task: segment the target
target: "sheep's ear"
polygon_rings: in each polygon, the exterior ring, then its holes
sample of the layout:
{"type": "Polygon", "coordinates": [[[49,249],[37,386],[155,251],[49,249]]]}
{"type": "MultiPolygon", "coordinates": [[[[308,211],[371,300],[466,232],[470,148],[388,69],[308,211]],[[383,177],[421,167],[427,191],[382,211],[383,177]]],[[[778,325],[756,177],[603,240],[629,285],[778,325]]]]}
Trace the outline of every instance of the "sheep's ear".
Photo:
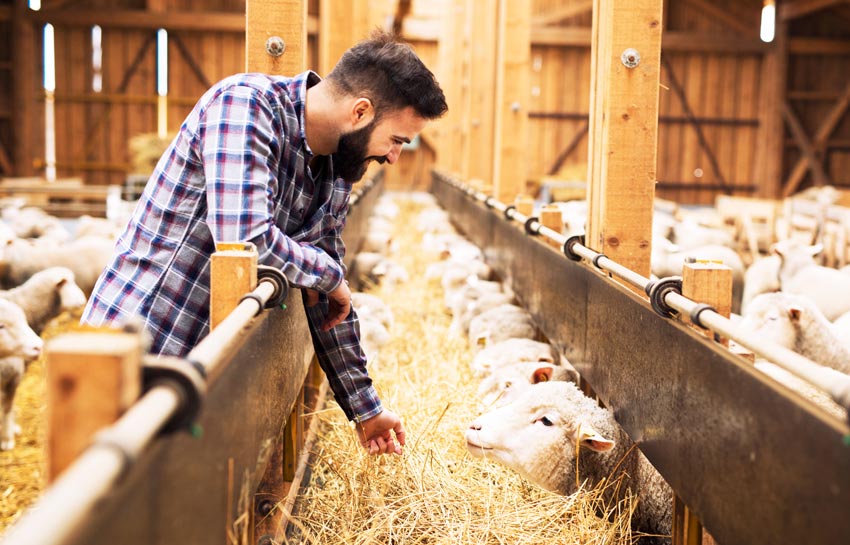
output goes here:
{"type": "Polygon", "coordinates": [[[792,306],[788,308],[788,313],[792,321],[799,321],[801,316],[803,312],[803,308],[796,306],[792,306]]]}
{"type": "Polygon", "coordinates": [[[590,426],[586,424],[581,424],[579,432],[579,441],[580,445],[596,452],[607,452],[613,449],[615,445],[615,442],[606,438],[600,434],[590,426]]]}
{"type": "Polygon", "coordinates": [[[536,384],[542,382],[547,382],[552,379],[553,371],[553,367],[548,366],[535,369],[532,376],[532,384],[536,384]]]}
{"type": "Polygon", "coordinates": [[[60,288],[66,285],[68,281],[68,279],[66,278],[62,278],[56,283],[56,287],[59,288],[60,288]]]}
{"type": "Polygon", "coordinates": [[[809,253],[813,257],[818,255],[822,252],[824,248],[822,243],[819,243],[814,245],[807,247],[807,253],[809,253]]]}

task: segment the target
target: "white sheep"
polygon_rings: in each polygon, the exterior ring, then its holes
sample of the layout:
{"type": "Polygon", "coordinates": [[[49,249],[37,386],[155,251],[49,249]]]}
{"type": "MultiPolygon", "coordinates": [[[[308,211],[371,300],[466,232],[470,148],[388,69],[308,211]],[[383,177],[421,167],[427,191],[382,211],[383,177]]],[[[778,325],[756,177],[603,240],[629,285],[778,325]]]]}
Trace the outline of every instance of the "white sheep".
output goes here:
{"type": "Polygon", "coordinates": [[[83,215],[77,219],[74,235],[75,238],[80,238],[88,236],[99,236],[112,241],[116,241],[124,229],[123,226],[117,224],[117,222],[107,218],[94,217],[89,215],[83,215]]]}
{"type": "Polygon", "coordinates": [[[506,304],[488,310],[472,319],[469,328],[469,339],[471,344],[479,350],[487,346],[512,338],[534,338],[536,334],[536,328],[530,313],[521,307],[514,305],[506,304]]]}
{"type": "Polygon", "coordinates": [[[484,261],[478,260],[458,260],[452,258],[431,263],[427,266],[423,277],[428,280],[436,279],[440,279],[442,283],[444,277],[450,275],[458,279],[458,283],[465,280],[468,276],[474,275],[483,280],[487,280],[491,278],[492,274],[492,269],[484,261]]]}
{"type": "Polygon", "coordinates": [[[750,302],[759,294],[779,291],[781,287],[779,279],[779,271],[781,264],[781,259],[779,255],[774,254],[756,260],[748,267],[744,275],[744,284],[741,305],[741,312],[745,312],[750,302]]]}
{"type": "Polygon", "coordinates": [[[357,311],[358,317],[362,318],[367,316],[378,321],[387,329],[391,329],[394,321],[394,317],[392,311],[386,303],[379,297],[373,294],[361,292],[353,292],[351,295],[351,304],[357,311]]]}
{"type": "Polygon", "coordinates": [[[86,236],[61,245],[46,245],[20,239],[7,243],[0,251],[0,286],[10,288],[21,285],[37,272],[55,266],[66,267],[73,271],[77,285],[86,293],[90,294],[99,276],[112,257],[115,243],[102,237],[86,236]]]}
{"type": "Polygon", "coordinates": [[[359,284],[367,283],[376,285],[383,282],[390,285],[394,284],[408,282],[409,276],[404,266],[391,259],[377,252],[359,252],[354,260],[351,269],[351,274],[359,284]]]}
{"type": "MultiPolygon", "coordinates": [[[[613,414],[586,396],[571,382],[556,381],[536,384],[511,403],[493,410],[475,419],[464,433],[470,455],[502,463],[543,488],[566,496],[577,491],[577,481],[586,482],[591,486],[623,476],[625,484],[639,499],[631,524],[638,531],[669,536],[672,524],[672,490],[638,449],[632,449],[633,442],[615,421],[613,414]]],[[[616,493],[613,487],[606,487],[606,496],[616,493]]]]}
{"type": "Polygon", "coordinates": [[[449,328],[450,335],[460,337],[467,334],[471,320],[482,313],[498,306],[505,304],[511,304],[515,302],[514,294],[501,292],[479,294],[477,299],[468,302],[464,305],[461,305],[452,311],[453,318],[449,328]]]}
{"type": "Polygon", "coordinates": [[[3,210],[3,218],[19,238],[38,239],[45,242],[62,243],[71,239],[71,235],[58,218],[49,214],[40,208],[28,206],[20,208],[7,208],[3,210]]]}
{"type": "Polygon", "coordinates": [[[4,299],[0,299],[0,408],[2,412],[0,419],[0,450],[7,450],[15,447],[15,435],[19,430],[15,422],[13,404],[15,395],[28,363],[38,358],[43,350],[43,341],[27,324],[24,311],[15,304],[4,299]]]}
{"type": "Polygon", "coordinates": [[[690,219],[686,219],[675,223],[672,227],[672,241],[683,250],[712,245],[719,245],[734,248],[736,245],[733,233],[725,229],[713,227],[707,227],[697,222],[690,219]]]}
{"type": "Polygon", "coordinates": [[[815,304],[808,297],[782,292],[760,294],[751,301],[739,325],[742,329],[746,329],[765,339],[798,353],[815,362],[841,372],[850,374],[850,350],[838,335],[833,326],[815,304]]]}
{"type": "Polygon", "coordinates": [[[0,297],[14,303],[24,310],[27,322],[32,329],[38,334],[42,332],[49,321],[58,316],[63,312],[76,309],[86,304],[86,296],[75,282],[74,275],[70,269],[63,267],[52,267],[36,273],[23,284],[10,290],[0,291],[0,297]]]}
{"type": "Polygon", "coordinates": [[[803,295],[811,299],[821,310],[828,320],[834,320],[846,312],[850,311],[850,275],[844,274],[836,269],[822,266],[813,262],[808,254],[797,252],[790,254],[777,249],[782,260],[779,272],[779,279],[782,291],[794,294],[803,295]]]}
{"type": "Polygon", "coordinates": [[[360,336],[360,345],[366,357],[367,362],[374,363],[377,358],[381,348],[387,344],[391,339],[391,335],[383,323],[372,317],[368,316],[358,316],[360,336]]]}
{"type": "Polygon", "coordinates": [[[468,276],[464,282],[455,288],[444,287],[444,304],[449,313],[455,315],[460,313],[470,303],[478,299],[486,294],[500,293],[504,293],[502,284],[497,281],[491,281],[481,280],[475,276],[468,276]]]}
{"type": "Polygon", "coordinates": [[[493,370],[505,365],[520,362],[532,362],[558,364],[560,360],[559,354],[550,344],[527,338],[513,338],[489,345],[475,355],[471,363],[471,368],[476,375],[481,377],[489,375],[493,370]]]}
{"type": "Polygon", "coordinates": [[[566,381],[577,382],[578,378],[573,367],[535,362],[518,362],[496,368],[480,382],[477,392],[484,405],[488,407],[505,405],[516,399],[532,385],[549,381],[566,381]]]}

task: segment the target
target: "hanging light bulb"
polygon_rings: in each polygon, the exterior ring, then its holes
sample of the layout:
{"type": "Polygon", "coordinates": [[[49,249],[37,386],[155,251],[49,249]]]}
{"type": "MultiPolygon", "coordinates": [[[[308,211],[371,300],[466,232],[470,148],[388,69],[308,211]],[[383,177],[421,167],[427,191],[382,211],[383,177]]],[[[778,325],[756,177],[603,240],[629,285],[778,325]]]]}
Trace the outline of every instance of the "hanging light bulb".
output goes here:
{"type": "Polygon", "coordinates": [[[775,0],[764,0],[761,16],[760,35],[760,39],[765,42],[772,42],[775,36],[776,11],[775,4],[775,0]]]}

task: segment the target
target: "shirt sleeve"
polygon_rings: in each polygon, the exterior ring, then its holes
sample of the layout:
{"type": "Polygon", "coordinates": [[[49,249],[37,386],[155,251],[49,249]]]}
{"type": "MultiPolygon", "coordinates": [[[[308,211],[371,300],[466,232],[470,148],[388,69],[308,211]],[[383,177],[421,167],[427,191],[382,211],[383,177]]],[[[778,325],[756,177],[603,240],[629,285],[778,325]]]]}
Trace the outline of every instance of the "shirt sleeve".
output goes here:
{"type": "Polygon", "coordinates": [[[339,261],[317,246],[299,243],[286,236],[273,221],[274,197],[282,180],[277,179],[278,163],[283,151],[280,147],[285,144],[283,120],[259,90],[239,85],[226,88],[212,99],[201,115],[198,134],[206,181],[207,222],[215,242],[251,241],[256,245],[261,263],[281,269],[291,284],[300,288],[311,288],[325,294],[333,291],[343,279],[345,272],[339,261]]]}
{"type": "Polygon", "coordinates": [[[319,362],[327,377],[335,398],[349,420],[360,422],[378,415],[383,409],[379,398],[366,369],[366,359],[360,345],[360,333],[358,316],[353,308],[347,318],[331,330],[326,332],[321,330],[321,325],[324,321],[328,310],[328,301],[326,295],[321,295],[319,303],[312,307],[305,307],[311,333],[319,362]]]}

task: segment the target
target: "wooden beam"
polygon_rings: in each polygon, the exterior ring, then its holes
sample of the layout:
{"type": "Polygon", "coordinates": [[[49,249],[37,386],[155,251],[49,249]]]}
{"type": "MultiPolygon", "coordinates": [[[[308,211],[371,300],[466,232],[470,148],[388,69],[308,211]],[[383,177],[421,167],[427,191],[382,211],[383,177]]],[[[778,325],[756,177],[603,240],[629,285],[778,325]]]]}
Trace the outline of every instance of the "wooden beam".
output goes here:
{"type": "Polygon", "coordinates": [[[589,121],[586,121],[579,129],[568,144],[565,149],[561,152],[547,172],[550,175],[555,175],[563,165],[566,160],[574,151],[588,133],[589,129],[589,121]]]}
{"type": "Polygon", "coordinates": [[[36,48],[37,33],[32,22],[25,17],[28,11],[25,2],[17,1],[14,6],[12,29],[12,75],[12,94],[11,98],[12,114],[12,147],[10,151],[13,165],[13,174],[17,176],[31,176],[35,174],[33,162],[35,158],[35,127],[39,125],[40,116],[36,115],[37,99],[43,99],[44,91],[36,82],[40,81],[35,68],[41,64],[37,57],[36,48]]]}
{"type": "Polygon", "coordinates": [[[716,178],[722,186],[728,185],[727,181],[723,175],[716,157],[703,132],[701,124],[696,118],[691,108],[684,91],[676,76],[672,66],[663,55],[661,61],[669,79],[671,89],[678,97],[686,117],[695,130],[699,145],[705,154],[711,166],[716,178]]]}
{"type": "Polygon", "coordinates": [[[756,196],[764,198],[775,198],[780,195],[783,177],[784,136],[785,132],[782,116],[782,109],[787,89],[787,77],[788,55],[787,24],[779,20],[776,22],[775,39],[762,61],[758,102],[759,106],[758,113],[760,120],[756,146],[755,171],[759,177],[756,196]]]}
{"type": "Polygon", "coordinates": [[[743,20],[723,7],[710,3],[705,0],[685,0],[686,3],[702,12],[713,20],[721,23],[728,28],[740,34],[747,36],[752,36],[756,34],[757,27],[750,21],[743,20]]]}
{"type": "Polygon", "coordinates": [[[460,162],[460,151],[456,145],[461,131],[462,97],[462,59],[460,55],[463,27],[465,17],[465,6],[463,0],[451,0],[445,4],[451,15],[444,22],[437,51],[438,63],[436,74],[446,96],[447,102],[450,106],[446,115],[432,126],[438,143],[437,160],[440,167],[457,175],[460,162]]]}
{"type": "Polygon", "coordinates": [[[412,6],[412,0],[398,0],[392,24],[392,32],[395,34],[400,34],[404,21],[410,13],[412,6]]]}
{"type": "Polygon", "coordinates": [[[639,274],[649,276],[653,205],[657,176],[656,169],[660,60],[662,25],[662,0],[594,0],[589,143],[589,207],[586,244],[639,274]],[[630,47],[640,54],[640,63],[632,68],[625,67],[621,56],[630,47]]]}
{"type": "MultiPolygon", "coordinates": [[[[178,33],[171,33],[169,37],[177,47],[181,55],[201,85],[207,90],[212,84],[200,66],[195,59],[192,53],[185,44],[178,33]]],[[[169,102],[173,104],[171,97],[169,95],[169,102]]]]}
{"type": "Polygon", "coordinates": [[[493,181],[495,196],[503,202],[510,202],[518,193],[524,193],[528,171],[527,141],[528,137],[528,113],[531,102],[530,87],[530,31],[531,3],[500,0],[499,7],[496,72],[496,85],[493,181]]]}
{"type": "Polygon", "coordinates": [[[271,74],[293,76],[305,70],[307,66],[306,56],[307,42],[307,0],[246,0],[246,71],[271,74]],[[275,57],[267,51],[267,43],[274,37],[282,39],[285,46],[283,54],[275,57]]]}
{"type": "Polygon", "coordinates": [[[850,40],[839,40],[826,38],[810,37],[794,37],[789,40],[789,53],[796,55],[850,55],[850,40]]]}
{"type": "Polygon", "coordinates": [[[543,13],[532,18],[532,26],[544,26],[556,25],[567,19],[580,15],[583,15],[592,12],[593,0],[578,0],[573,3],[563,6],[557,6],[543,13]]]}
{"type": "Polygon", "coordinates": [[[345,51],[355,43],[356,39],[354,32],[355,28],[352,24],[354,3],[349,0],[320,0],[319,7],[319,24],[318,43],[319,65],[318,70],[320,75],[324,77],[330,72],[345,51]]]}
{"type": "Polygon", "coordinates": [[[827,185],[831,183],[824,169],[823,164],[816,154],[813,146],[801,123],[788,102],[783,103],[783,116],[798,146],[808,161],[813,175],[815,185],[820,186],[827,185]]]}
{"type": "MultiPolygon", "coordinates": [[[[757,38],[741,38],[733,36],[726,36],[715,33],[707,33],[673,31],[665,32],[662,38],[662,50],[669,51],[720,52],[741,53],[765,53],[771,50],[774,45],[765,43],[757,38]]],[[[576,27],[570,28],[559,28],[535,26],[532,31],[532,44],[577,47],[590,47],[591,39],[591,33],[589,29],[576,27]]]]}
{"type": "Polygon", "coordinates": [[[495,53],[497,45],[497,10],[493,9],[492,0],[469,0],[469,16],[471,21],[470,36],[469,94],[471,98],[469,108],[469,144],[467,151],[469,158],[469,177],[484,180],[489,184],[493,182],[494,152],[494,141],[496,64],[495,53]]]}
{"type": "MultiPolygon", "coordinates": [[[[830,137],[850,105],[850,84],[848,84],[839,98],[827,114],[824,120],[818,128],[813,139],[813,144],[816,154],[826,148],[830,137]]],[[[810,163],[810,158],[805,154],[796,161],[796,164],[792,168],[788,178],[783,187],[782,196],[787,197],[794,193],[808,170],[810,163]]]]}
{"type": "Polygon", "coordinates": [[[808,15],[815,12],[841,4],[845,4],[847,0],[793,0],[791,1],[784,1],[779,4],[778,11],[779,20],[788,21],[808,15]]]}

